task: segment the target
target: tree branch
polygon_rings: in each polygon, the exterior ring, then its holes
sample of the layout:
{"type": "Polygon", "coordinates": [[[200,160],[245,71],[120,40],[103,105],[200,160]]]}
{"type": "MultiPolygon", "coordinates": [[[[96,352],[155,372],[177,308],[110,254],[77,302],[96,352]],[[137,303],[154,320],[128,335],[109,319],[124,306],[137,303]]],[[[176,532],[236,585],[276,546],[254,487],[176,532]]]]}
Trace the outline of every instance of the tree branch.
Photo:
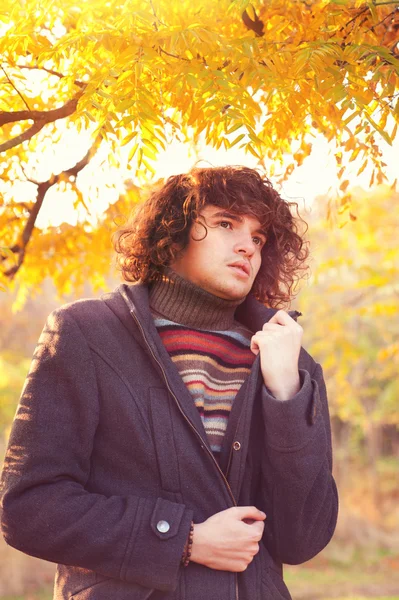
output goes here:
{"type": "Polygon", "coordinates": [[[31,127],[21,134],[12,139],[7,141],[0,145],[0,153],[7,151],[7,150],[16,146],[30,139],[40,131],[46,124],[46,122],[35,122],[31,127]]]}
{"type": "Polygon", "coordinates": [[[35,135],[47,124],[72,115],[76,110],[78,102],[83,93],[82,89],[74,98],[70,100],[63,106],[59,108],[47,111],[30,111],[0,112],[0,127],[7,123],[11,123],[23,120],[33,120],[34,122],[30,128],[18,136],[0,145],[0,153],[1,153],[20,144],[25,141],[30,139],[35,135]]]}
{"type": "Polygon", "coordinates": [[[8,112],[4,111],[0,112],[0,127],[5,124],[24,120],[43,121],[47,123],[69,116],[75,112],[78,101],[82,95],[82,92],[78,92],[76,96],[61,107],[47,111],[29,110],[8,112]]]}
{"type": "Polygon", "coordinates": [[[37,192],[37,198],[35,203],[30,212],[30,214],[22,233],[21,244],[15,245],[11,250],[19,255],[16,264],[4,272],[5,276],[13,279],[23,263],[25,257],[26,249],[31,237],[37,217],[42,206],[46,193],[52,184],[49,181],[39,184],[37,192]]]}
{"type": "MultiPolygon", "coordinates": [[[[30,210],[30,214],[23,230],[20,243],[16,244],[9,249],[12,253],[17,254],[18,258],[16,264],[4,272],[4,275],[12,280],[21,267],[24,261],[26,253],[26,249],[29,243],[34,230],[36,221],[46,195],[49,189],[60,181],[64,177],[72,176],[76,177],[79,172],[85,168],[96,152],[101,142],[101,137],[99,135],[84,157],[72,167],[56,175],[52,175],[47,181],[38,183],[34,182],[38,186],[36,200],[33,206],[30,210]]],[[[6,260],[6,256],[2,260],[6,260]]]]}

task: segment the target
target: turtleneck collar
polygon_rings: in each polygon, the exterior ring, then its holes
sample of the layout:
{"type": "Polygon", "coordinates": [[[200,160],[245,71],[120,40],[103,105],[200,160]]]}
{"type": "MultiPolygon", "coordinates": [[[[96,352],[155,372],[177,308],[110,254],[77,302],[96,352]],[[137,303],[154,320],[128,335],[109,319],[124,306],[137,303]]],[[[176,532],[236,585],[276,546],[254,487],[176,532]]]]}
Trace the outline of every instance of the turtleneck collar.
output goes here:
{"type": "Polygon", "coordinates": [[[222,331],[230,329],[234,322],[234,315],[236,308],[246,299],[234,300],[228,300],[215,296],[193,283],[185,279],[169,268],[164,271],[161,278],[151,285],[149,293],[150,308],[167,319],[180,324],[197,329],[216,330],[222,331]]]}

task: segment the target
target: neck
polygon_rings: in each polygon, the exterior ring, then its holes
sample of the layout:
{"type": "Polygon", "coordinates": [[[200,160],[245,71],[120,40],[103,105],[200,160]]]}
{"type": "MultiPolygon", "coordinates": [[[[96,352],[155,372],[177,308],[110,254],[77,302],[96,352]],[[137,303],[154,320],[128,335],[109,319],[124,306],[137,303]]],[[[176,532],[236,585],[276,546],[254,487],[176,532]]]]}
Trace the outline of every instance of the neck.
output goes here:
{"type": "Polygon", "coordinates": [[[167,319],[186,326],[199,329],[218,330],[222,331],[231,328],[234,322],[234,314],[237,306],[245,300],[227,300],[214,295],[182,277],[170,269],[165,269],[161,278],[152,284],[149,294],[150,308],[167,319]]]}

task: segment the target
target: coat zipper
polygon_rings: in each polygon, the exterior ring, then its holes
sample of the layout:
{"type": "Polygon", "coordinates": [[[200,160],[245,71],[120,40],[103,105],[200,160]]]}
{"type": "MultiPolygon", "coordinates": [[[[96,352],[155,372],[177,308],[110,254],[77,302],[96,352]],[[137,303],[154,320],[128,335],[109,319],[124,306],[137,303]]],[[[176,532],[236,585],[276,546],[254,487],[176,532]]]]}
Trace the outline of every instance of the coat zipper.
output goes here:
{"type": "MultiPolygon", "coordinates": [[[[159,367],[163,375],[167,388],[174,399],[180,412],[189,425],[201,442],[201,446],[205,449],[211,458],[220,474],[234,505],[237,506],[237,503],[235,499],[230,486],[223,472],[220,468],[212,452],[210,451],[199,432],[185,414],[176,396],[173,392],[169,384],[164,368],[153,352],[140,323],[133,311],[130,312],[141,332],[143,338],[153,358],[159,367]]],[[[238,577],[236,572],[235,575],[235,594],[236,600],[239,600],[238,585],[238,577]]]]}
{"type": "Polygon", "coordinates": [[[176,396],[173,392],[170,386],[164,369],[162,365],[155,355],[150,346],[140,323],[132,310],[131,313],[140,330],[144,340],[153,358],[159,367],[163,375],[167,388],[174,399],[182,415],[201,442],[201,444],[211,458],[222,478],[224,482],[233,503],[235,507],[237,504],[230,486],[223,472],[220,468],[213,454],[210,450],[199,432],[185,414],[176,396]]]}
{"type": "MultiPolygon", "coordinates": [[[[229,474],[231,463],[233,453],[233,449],[231,448],[230,448],[230,452],[229,456],[228,463],[226,471],[226,475],[228,476],[229,474]]],[[[233,439],[237,438],[236,437],[236,434],[238,430],[239,423],[238,422],[233,439]]]]}

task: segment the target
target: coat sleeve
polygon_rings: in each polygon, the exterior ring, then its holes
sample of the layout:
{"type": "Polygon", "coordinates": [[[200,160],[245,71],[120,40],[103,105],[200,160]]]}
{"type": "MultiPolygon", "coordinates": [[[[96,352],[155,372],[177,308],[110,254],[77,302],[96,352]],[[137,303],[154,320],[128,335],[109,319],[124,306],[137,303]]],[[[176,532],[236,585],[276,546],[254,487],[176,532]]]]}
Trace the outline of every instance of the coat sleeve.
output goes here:
{"type": "Polygon", "coordinates": [[[88,344],[77,323],[64,308],[51,314],[39,340],[17,410],[10,437],[1,480],[2,531],[6,542],[25,553],[50,561],[89,569],[110,577],[160,590],[173,590],[177,584],[180,561],[192,519],[192,512],[183,505],[154,497],[104,495],[87,491],[85,487],[90,473],[93,442],[100,416],[95,367],[88,344]],[[166,520],[170,526],[168,531],[158,531],[157,524],[166,520]]]}
{"type": "Polygon", "coordinates": [[[259,506],[267,514],[264,533],[264,542],[275,559],[287,564],[299,564],[311,559],[327,545],[334,533],[338,511],[338,493],[332,474],[332,454],[330,422],[326,391],[321,365],[312,362],[314,367],[310,372],[300,368],[301,389],[291,400],[279,401],[270,394],[265,386],[262,387],[262,406],[265,438],[264,453],[262,459],[259,495],[259,506]]]}

